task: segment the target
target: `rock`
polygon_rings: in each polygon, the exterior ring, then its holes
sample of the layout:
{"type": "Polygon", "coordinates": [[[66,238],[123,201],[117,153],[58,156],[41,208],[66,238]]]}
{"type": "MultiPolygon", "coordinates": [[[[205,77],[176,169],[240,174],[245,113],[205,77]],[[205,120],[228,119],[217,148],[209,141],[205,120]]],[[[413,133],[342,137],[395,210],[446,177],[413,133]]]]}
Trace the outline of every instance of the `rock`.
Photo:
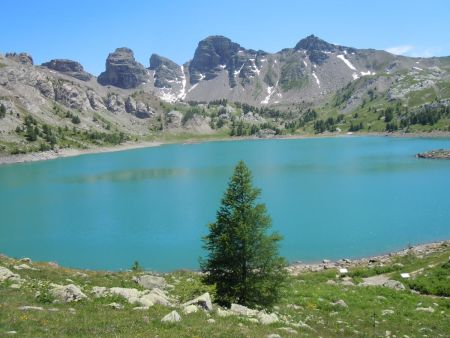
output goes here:
{"type": "Polygon", "coordinates": [[[325,283],[328,285],[336,285],[337,283],[333,280],[329,280],[325,283]]]}
{"type": "Polygon", "coordinates": [[[86,94],[79,86],[73,85],[67,82],[59,82],[54,85],[55,100],[60,103],[67,107],[83,111],[91,109],[91,105],[88,98],[86,94]]]}
{"type": "Polygon", "coordinates": [[[170,111],[167,115],[168,128],[180,128],[182,124],[182,121],[183,115],[181,112],[173,110],[174,111],[170,111]]]}
{"type": "Polygon", "coordinates": [[[120,296],[126,299],[129,303],[133,304],[137,303],[139,299],[142,295],[142,292],[134,288],[128,288],[114,287],[109,289],[109,291],[111,294],[120,296]]]}
{"type": "Polygon", "coordinates": [[[341,285],[346,286],[355,286],[355,284],[351,281],[347,280],[343,280],[341,283],[341,285]]]}
{"type": "Polygon", "coordinates": [[[150,308],[147,306],[137,306],[139,307],[134,307],[133,310],[144,311],[148,310],[150,308]]]}
{"type": "Polygon", "coordinates": [[[86,91],[86,95],[89,101],[91,108],[95,110],[107,110],[107,108],[104,103],[102,98],[94,91],[90,89],[86,91]]]}
{"type": "Polygon", "coordinates": [[[394,310],[388,309],[383,310],[381,312],[382,316],[389,315],[391,315],[395,313],[394,310]]]}
{"type": "Polygon", "coordinates": [[[29,258],[27,257],[23,257],[25,258],[20,259],[20,262],[22,262],[27,264],[31,264],[32,262],[33,261],[29,258]]]}
{"type": "Polygon", "coordinates": [[[188,314],[197,312],[198,311],[198,307],[194,305],[189,305],[185,307],[184,306],[183,312],[184,314],[188,314]]]}
{"type": "Polygon", "coordinates": [[[7,268],[5,267],[1,267],[0,265],[0,282],[8,280],[14,281],[18,281],[20,280],[20,276],[19,275],[12,272],[7,268]]]}
{"type": "Polygon", "coordinates": [[[123,305],[119,303],[114,302],[107,305],[108,306],[114,309],[120,310],[124,308],[124,305],[123,305]]]}
{"type": "Polygon", "coordinates": [[[155,288],[148,294],[142,295],[139,299],[138,297],[137,303],[138,303],[144,306],[152,306],[156,304],[164,305],[165,306],[169,306],[172,304],[171,303],[165,294],[160,290],[155,288]]]}
{"type": "Polygon", "coordinates": [[[309,325],[303,322],[304,321],[300,321],[297,323],[295,323],[291,325],[299,328],[300,328],[309,329],[307,330],[315,331],[315,329],[314,329],[309,325]]]}
{"type": "Polygon", "coordinates": [[[332,305],[337,306],[343,307],[344,308],[348,308],[348,305],[342,300],[337,300],[337,301],[332,303],[332,305]]]}
{"type": "Polygon", "coordinates": [[[258,319],[261,324],[266,325],[279,322],[279,320],[277,315],[273,313],[269,314],[263,313],[265,312],[260,312],[258,315],[258,319]]]}
{"type": "Polygon", "coordinates": [[[27,53],[21,52],[23,53],[7,53],[6,52],[5,57],[13,60],[24,65],[33,65],[33,59],[31,55],[27,53]]]}
{"type": "Polygon", "coordinates": [[[126,113],[125,106],[123,99],[117,94],[115,94],[109,93],[105,101],[106,107],[108,110],[114,113],[126,113]]]}
{"type": "Polygon", "coordinates": [[[216,312],[216,314],[220,317],[227,317],[231,315],[235,315],[235,313],[228,310],[222,309],[219,307],[217,307],[216,312]]]}
{"type": "Polygon", "coordinates": [[[76,314],[76,310],[73,308],[69,308],[68,311],[69,313],[75,315],[76,314]]]}
{"type": "Polygon", "coordinates": [[[105,296],[108,292],[108,289],[105,287],[94,286],[91,291],[94,295],[97,298],[105,296]]]}
{"type": "Polygon", "coordinates": [[[174,310],[161,319],[161,322],[167,322],[171,323],[174,322],[178,322],[182,319],[181,318],[177,311],[174,310]]]}
{"type": "Polygon", "coordinates": [[[57,299],[65,303],[72,302],[76,302],[87,298],[85,294],[83,293],[79,287],[73,284],[69,284],[64,286],[58,285],[54,285],[53,289],[50,290],[51,294],[57,299]]]}
{"type": "Polygon", "coordinates": [[[141,84],[149,80],[149,75],[147,70],[139,63],[135,60],[133,51],[131,49],[123,47],[125,48],[118,48],[112,53],[108,57],[106,61],[106,71],[100,74],[97,80],[101,85],[111,85],[125,89],[135,88],[141,84]]]}
{"type": "Polygon", "coordinates": [[[135,282],[144,288],[150,290],[154,288],[163,289],[165,288],[167,284],[164,278],[162,277],[150,275],[144,275],[133,278],[135,282]]]}
{"type": "Polygon", "coordinates": [[[432,313],[435,312],[435,309],[431,307],[418,307],[417,306],[416,311],[428,312],[432,313]]]}
{"type": "Polygon", "coordinates": [[[5,332],[5,334],[9,335],[13,335],[17,334],[17,331],[12,330],[10,331],[5,332]]]}
{"type": "Polygon", "coordinates": [[[213,324],[216,322],[215,319],[211,318],[207,320],[208,323],[213,324]]]}
{"type": "Polygon", "coordinates": [[[401,283],[397,281],[393,280],[388,280],[382,284],[384,285],[382,286],[397,290],[404,290],[405,288],[405,286],[401,283]]]}
{"type": "Polygon", "coordinates": [[[258,319],[249,317],[250,318],[246,318],[247,321],[252,323],[259,324],[259,320],[258,319]]]}
{"type": "Polygon", "coordinates": [[[58,263],[54,262],[49,262],[46,264],[53,268],[59,268],[59,267],[58,263]]]}
{"type": "Polygon", "coordinates": [[[10,287],[12,289],[20,289],[21,287],[21,285],[19,284],[11,284],[10,287]]]}
{"type": "Polygon", "coordinates": [[[17,309],[25,311],[31,310],[41,311],[45,310],[41,307],[37,306],[21,306],[17,309]]]}
{"type": "Polygon", "coordinates": [[[92,77],[92,75],[84,71],[84,69],[82,65],[76,61],[64,59],[54,59],[49,62],[43,63],[42,66],[59,72],[64,74],[78,79],[84,81],[89,81],[92,77]]]}
{"type": "Polygon", "coordinates": [[[230,311],[236,314],[246,316],[252,317],[250,316],[256,316],[258,313],[258,311],[246,307],[238,304],[231,304],[231,306],[230,311]]]}
{"type": "Polygon", "coordinates": [[[290,334],[297,335],[298,333],[297,331],[289,327],[281,327],[279,328],[278,329],[278,330],[286,332],[290,334]]]}
{"type": "Polygon", "coordinates": [[[12,267],[16,270],[28,270],[32,269],[31,267],[26,264],[22,264],[20,265],[16,265],[12,267]]]}
{"type": "MultiPolygon", "coordinates": [[[[151,117],[154,113],[150,108],[142,102],[140,101],[135,101],[133,97],[129,96],[125,102],[125,110],[129,113],[134,115],[139,118],[147,118],[151,117]]],[[[163,277],[151,276],[154,277],[161,278],[163,277]]]]}
{"type": "Polygon", "coordinates": [[[212,300],[211,302],[210,294],[207,292],[196,298],[190,301],[186,302],[183,306],[195,305],[207,311],[212,311],[213,309],[212,300]]]}
{"type": "Polygon", "coordinates": [[[281,338],[281,336],[277,334],[269,334],[265,337],[270,338],[281,338]]]}

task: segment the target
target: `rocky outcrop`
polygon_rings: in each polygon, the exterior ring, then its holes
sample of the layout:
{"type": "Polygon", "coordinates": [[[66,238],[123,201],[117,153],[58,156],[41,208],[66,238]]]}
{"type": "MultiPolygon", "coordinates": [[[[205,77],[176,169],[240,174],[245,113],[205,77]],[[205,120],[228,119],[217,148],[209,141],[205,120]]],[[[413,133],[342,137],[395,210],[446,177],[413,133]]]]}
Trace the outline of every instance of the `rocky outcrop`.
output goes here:
{"type": "Polygon", "coordinates": [[[166,120],[167,122],[168,128],[179,128],[182,126],[182,122],[183,116],[181,112],[173,110],[167,114],[166,120]]]}
{"type": "Polygon", "coordinates": [[[236,86],[236,75],[245,80],[259,73],[261,65],[260,58],[268,53],[261,51],[246,50],[238,44],[223,36],[211,36],[199,42],[198,46],[195,52],[194,57],[189,66],[190,78],[190,83],[193,85],[204,79],[209,80],[214,78],[223,70],[228,70],[229,86],[232,87],[236,86]]]}
{"type": "Polygon", "coordinates": [[[58,82],[54,87],[55,96],[55,100],[68,107],[73,109],[82,110],[87,110],[91,109],[91,105],[86,93],[77,86],[71,84],[67,82],[58,82]]]}
{"type": "Polygon", "coordinates": [[[0,265],[0,282],[6,281],[7,280],[14,281],[18,281],[20,280],[20,276],[19,275],[14,273],[7,268],[5,267],[1,267],[0,265]]]}
{"type": "Polygon", "coordinates": [[[126,112],[127,112],[134,115],[139,118],[143,119],[144,118],[150,118],[154,113],[151,108],[147,105],[140,101],[136,101],[133,97],[129,96],[125,102],[125,108],[126,112]]]}
{"type": "Polygon", "coordinates": [[[422,153],[418,153],[416,156],[419,158],[434,159],[450,159],[450,148],[449,150],[443,149],[437,149],[439,150],[434,150],[422,153]]]}
{"type": "Polygon", "coordinates": [[[157,288],[153,288],[151,291],[147,290],[143,291],[133,288],[128,288],[114,287],[109,289],[105,287],[93,287],[92,292],[96,298],[109,296],[113,295],[122,297],[126,300],[131,304],[135,304],[139,306],[147,308],[156,304],[167,306],[172,306],[172,300],[167,296],[165,292],[157,288]]]}
{"type": "Polygon", "coordinates": [[[31,55],[27,53],[6,53],[6,57],[15,61],[22,64],[27,65],[32,65],[34,64],[33,59],[31,55]]]}
{"type": "Polygon", "coordinates": [[[174,83],[183,81],[184,73],[183,75],[182,69],[179,65],[167,58],[160,56],[156,54],[152,54],[150,58],[150,67],[149,69],[155,71],[154,78],[154,86],[158,88],[172,88],[174,83]]]}
{"type": "Polygon", "coordinates": [[[126,112],[125,105],[125,104],[121,96],[117,94],[112,94],[110,93],[107,97],[105,101],[105,104],[108,110],[114,113],[122,113],[126,112]]]}
{"type": "Polygon", "coordinates": [[[112,53],[108,57],[106,61],[106,68],[105,72],[101,73],[97,80],[102,85],[110,85],[125,89],[135,88],[141,84],[149,80],[148,72],[143,65],[139,63],[135,60],[133,51],[131,49],[123,47],[124,48],[118,48],[112,53]]]}
{"type": "Polygon", "coordinates": [[[84,69],[82,65],[76,61],[64,59],[54,59],[49,62],[43,63],[42,66],[50,69],[78,79],[84,81],[89,81],[92,77],[92,75],[84,71],[84,69]]]}
{"type": "Polygon", "coordinates": [[[211,300],[210,295],[209,293],[205,293],[200,296],[182,305],[186,308],[193,305],[198,307],[207,311],[212,311],[213,309],[212,301],[211,300]]]}

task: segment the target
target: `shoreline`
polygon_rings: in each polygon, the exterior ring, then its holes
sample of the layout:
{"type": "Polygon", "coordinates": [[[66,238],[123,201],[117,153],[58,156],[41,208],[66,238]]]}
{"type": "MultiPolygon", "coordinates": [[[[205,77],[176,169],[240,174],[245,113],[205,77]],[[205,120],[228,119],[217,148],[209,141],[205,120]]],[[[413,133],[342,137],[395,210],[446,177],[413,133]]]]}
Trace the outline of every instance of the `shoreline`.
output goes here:
{"type": "Polygon", "coordinates": [[[307,272],[316,272],[329,269],[350,268],[369,266],[382,265],[398,257],[402,257],[409,254],[424,255],[434,252],[443,247],[450,247],[450,239],[442,240],[411,245],[395,251],[386,252],[371,256],[352,259],[343,258],[335,261],[331,260],[323,259],[322,262],[295,262],[288,265],[288,270],[290,274],[295,275],[307,272]]]}
{"type": "MultiPolygon", "coordinates": [[[[324,259],[320,262],[302,262],[300,261],[289,263],[286,268],[291,275],[295,276],[300,273],[319,272],[324,270],[346,268],[371,267],[383,265],[396,258],[405,256],[409,254],[420,255],[426,255],[435,252],[444,247],[450,248],[450,239],[422,243],[408,246],[398,250],[352,259],[343,258],[338,260],[332,260],[324,259]]],[[[96,272],[125,272],[130,270],[128,268],[110,269],[100,269],[86,268],[75,266],[60,265],[56,259],[51,261],[37,261],[35,262],[49,264],[55,267],[61,267],[66,269],[87,271],[96,272]]],[[[169,274],[181,271],[189,271],[195,273],[201,273],[200,269],[184,268],[176,268],[178,269],[164,271],[149,269],[144,269],[144,272],[149,272],[161,274],[169,274]]],[[[34,261],[33,257],[13,257],[0,252],[0,258],[5,258],[20,261],[26,259],[30,259],[34,261]]]]}
{"type": "Polygon", "coordinates": [[[90,154],[117,152],[135,149],[148,148],[171,144],[192,144],[210,142],[237,141],[248,140],[266,140],[273,139],[277,140],[288,139],[301,139],[324,138],[347,137],[361,137],[365,136],[384,137],[407,138],[446,138],[450,137],[450,132],[444,132],[436,131],[428,133],[389,133],[382,132],[364,133],[351,133],[353,134],[343,133],[307,134],[301,135],[282,135],[266,138],[262,138],[253,136],[227,137],[212,138],[208,139],[200,138],[188,138],[184,140],[167,141],[161,140],[126,143],[115,146],[107,147],[100,147],[85,149],[65,148],[55,151],[53,150],[41,152],[35,152],[24,154],[14,154],[16,155],[6,154],[0,155],[0,166],[13,164],[51,160],[68,157],[72,157],[90,154]]]}

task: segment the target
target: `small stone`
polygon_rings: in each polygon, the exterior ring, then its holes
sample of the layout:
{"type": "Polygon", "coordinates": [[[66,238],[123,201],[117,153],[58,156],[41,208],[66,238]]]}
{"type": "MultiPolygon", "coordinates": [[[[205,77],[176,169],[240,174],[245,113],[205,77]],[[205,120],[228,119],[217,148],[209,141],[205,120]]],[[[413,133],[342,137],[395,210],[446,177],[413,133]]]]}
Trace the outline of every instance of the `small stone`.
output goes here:
{"type": "Polygon", "coordinates": [[[394,310],[388,309],[384,309],[386,310],[382,310],[382,313],[381,311],[382,316],[388,315],[392,315],[396,312],[394,310]]]}
{"type": "Polygon", "coordinates": [[[258,319],[254,318],[246,318],[247,320],[248,321],[252,323],[258,324],[259,323],[258,319]]]}
{"type": "Polygon", "coordinates": [[[137,306],[139,307],[134,307],[133,310],[144,311],[148,310],[149,308],[149,306],[137,306]]]}
{"type": "Polygon", "coordinates": [[[177,311],[174,310],[161,319],[161,322],[177,322],[181,320],[181,318],[177,311]]]}
{"type": "Polygon", "coordinates": [[[20,289],[21,285],[19,284],[11,284],[10,287],[12,289],[20,289]]]}
{"type": "Polygon", "coordinates": [[[5,332],[5,334],[9,335],[13,335],[17,334],[17,331],[12,330],[10,331],[5,332]]]}
{"type": "Polygon", "coordinates": [[[72,314],[76,314],[76,310],[74,308],[70,308],[69,307],[68,312],[72,314]]]}
{"type": "Polygon", "coordinates": [[[230,311],[235,313],[239,315],[248,316],[256,316],[258,313],[258,311],[246,307],[238,304],[231,304],[231,306],[230,311]]]}
{"type": "Polygon", "coordinates": [[[207,320],[208,323],[213,324],[216,322],[215,319],[211,318],[207,320]]]}
{"type": "Polygon", "coordinates": [[[226,317],[231,315],[235,315],[235,313],[228,310],[222,309],[219,307],[217,307],[216,312],[219,317],[226,317]]]}
{"type": "Polygon", "coordinates": [[[21,306],[17,309],[25,311],[32,310],[40,311],[45,310],[41,307],[37,306],[21,306]]]}
{"type": "Polygon", "coordinates": [[[416,310],[417,311],[427,312],[432,313],[435,311],[434,308],[430,307],[417,307],[416,310]]]}
{"type": "Polygon", "coordinates": [[[16,270],[28,270],[32,269],[31,267],[26,264],[22,264],[20,265],[16,265],[12,267],[16,270]]]}
{"type": "Polygon", "coordinates": [[[343,307],[344,308],[348,308],[348,306],[343,300],[339,300],[333,303],[332,304],[332,305],[337,306],[343,307]]]}
{"type": "Polygon", "coordinates": [[[295,335],[299,333],[295,330],[289,327],[280,327],[282,328],[278,328],[278,330],[287,332],[287,333],[291,334],[295,334],[295,335]]]}
{"type": "Polygon", "coordinates": [[[114,309],[119,310],[123,309],[124,307],[125,306],[119,303],[114,302],[107,305],[108,306],[114,309]]]}
{"type": "Polygon", "coordinates": [[[401,283],[397,281],[393,280],[388,280],[382,284],[384,285],[382,286],[387,287],[396,290],[404,290],[405,288],[405,286],[401,283]]]}
{"type": "Polygon", "coordinates": [[[160,289],[164,289],[167,285],[167,284],[164,278],[162,277],[150,275],[144,275],[133,278],[134,281],[144,288],[150,290],[156,288],[160,289]]]}
{"type": "Polygon", "coordinates": [[[328,285],[336,285],[337,283],[333,280],[329,280],[325,283],[328,285]]]}
{"type": "Polygon", "coordinates": [[[277,334],[270,334],[265,337],[269,338],[281,338],[281,336],[277,334]]]}

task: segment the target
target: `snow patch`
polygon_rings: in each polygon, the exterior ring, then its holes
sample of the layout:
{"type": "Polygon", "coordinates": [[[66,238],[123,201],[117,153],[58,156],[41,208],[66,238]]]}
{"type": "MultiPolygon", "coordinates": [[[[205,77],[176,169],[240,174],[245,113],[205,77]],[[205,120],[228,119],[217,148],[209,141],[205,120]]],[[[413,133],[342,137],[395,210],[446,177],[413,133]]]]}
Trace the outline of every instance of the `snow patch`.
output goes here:
{"type": "Polygon", "coordinates": [[[344,54],[347,55],[347,50],[344,50],[344,54]]]}
{"type": "Polygon", "coordinates": [[[268,104],[272,95],[273,95],[278,85],[278,80],[275,85],[276,86],[268,86],[267,89],[267,95],[264,100],[261,101],[261,104],[268,104]]]}
{"type": "Polygon", "coordinates": [[[225,63],[224,65],[219,65],[219,68],[223,69],[227,68],[226,67],[225,63]]]}
{"type": "Polygon", "coordinates": [[[303,62],[305,66],[306,67],[307,67],[307,63],[304,59],[303,62]]]}
{"type": "Polygon", "coordinates": [[[186,96],[186,77],[184,73],[184,67],[183,65],[179,68],[181,68],[182,78],[181,82],[182,86],[181,90],[178,96],[178,100],[179,99],[183,100],[186,96]]]}
{"type": "Polygon", "coordinates": [[[314,66],[312,67],[317,68],[317,65],[315,64],[312,65],[314,66]]]}
{"type": "Polygon", "coordinates": [[[319,79],[315,73],[314,71],[312,74],[315,79],[318,86],[320,89],[320,83],[319,79]]]}
{"type": "Polygon", "coordinates": [[[423,69],[418,67],[411,67],[414,69],[421,71],[423,71],[423,69]]]}
{"type": "Polygon", "coordinates": [[[359,77],[360,76],[356,73],[353,73],[352,76],[354,80],[357,80],[359,77]]]}
{"type": "Polygon", "coordinates": [[[238,74],[240,73],[244,66],[244,65],[243,63],[239,70],[235,71],[234,72],[234,76],[240,75],[238,74]]]}
{"type": "Polygon", "coordinates": [[[353,66],[351,62],[345,58],[345,56],[341,54],[342,55],[337,55],[337,58],[341,59],[350,69],[356,71],[357,69],[353,66]]]}
{"type": "Polygon", "coordinates": [[[360,73],[361,75],[362,76],[374,75],[377,73],[373,72],[370,71],[370,70],[366,72],[361,71],[360,73]]]}

